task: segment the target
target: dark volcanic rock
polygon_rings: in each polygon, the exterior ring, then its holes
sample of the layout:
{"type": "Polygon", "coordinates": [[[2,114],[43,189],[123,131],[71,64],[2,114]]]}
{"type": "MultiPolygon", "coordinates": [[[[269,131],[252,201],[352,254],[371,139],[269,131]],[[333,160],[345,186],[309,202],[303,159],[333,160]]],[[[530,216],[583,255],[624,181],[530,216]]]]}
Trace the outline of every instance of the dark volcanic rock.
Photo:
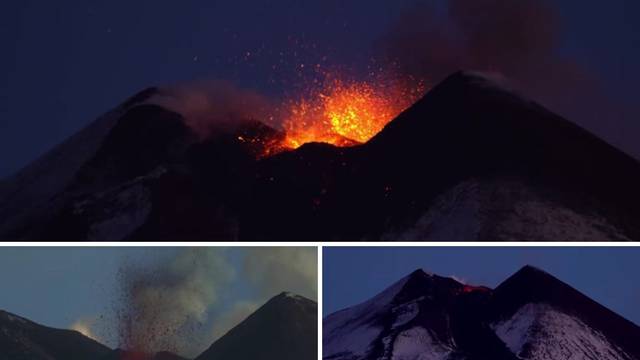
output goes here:
{"type": "Polygon", "coordinates": [[[632,360],[640,358],[640,350],[637,345],[640,328],[543,271],[527,266],[511,277],[494,290],[462,284],[453,279],[441,277],[418,270],[397,282],[366,302],[331,314],[323,320],[323,358],[332,360],[409,359],[447,360],[456,359],[473,360],[496,359],[512,360],[521,359],[535,360],[550,359],[632,360]]]}
{"type": "Polygon", "coordinates": [[[307,144],[295,150],[264,157],[285,135],[253,119],[234,128],[215,131],[205,139],[195,136],[179,115],[155,105],[139,103],[156,90],[144,92],[83,132],[16,176],[3,182],[0,191],[0,238],[31,239],[52,238],[85,239],[286,240],[337,239],[466,240],[628,240],[640,238],[640,189],[640,163],[579,127],[508,90],[481,74],[460,72],[451,76],[393,121],[366,144],[340,148],[325,144],[307,144]]]}
{"type": "Polygon", "coordinates": [[[154,354],[150,354],[139,352],[127,351],[120,349],[114,350],[105,357],[98,360],[188,360],[170,352],[163,351],[154,354]]]}
{"type": "Polygon", "coordinates": [[[112,350],[76,331],[56,329],[40,325],[23,318],[0,310],[0,360],[76,360],[101,359],[112,350]]]}

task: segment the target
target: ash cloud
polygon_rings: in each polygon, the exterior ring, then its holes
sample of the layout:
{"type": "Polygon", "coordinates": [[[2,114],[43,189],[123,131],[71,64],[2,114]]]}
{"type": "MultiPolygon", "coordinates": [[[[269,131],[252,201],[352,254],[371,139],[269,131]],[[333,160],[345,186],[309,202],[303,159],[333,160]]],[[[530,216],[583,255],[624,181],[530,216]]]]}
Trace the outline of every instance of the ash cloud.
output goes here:
{"type": "Polygon", "coordinates": [[[150,266],[141,266],[128,262],[122,267],[120,276],[121,288],[116,311],[116,329],[119,339],[119,347],[131,350],[147,352],[168,351],[191,357],[198,355],[216,340],[242,321],[272,297],[284,291],[290,291],[313,299],[317,298],[317,254],[315,248],[271,247],[244,248],[187,248],[150,266]]]}
{"type": "Polygon", "coordinates": [[[90,318],[80,318],[70,325],[69,329],[77,331],[83,335],[99,342],[103,342],[95,333],[94,329],[96,326],[96,319],[90,318]]]}
{"type": "Polygon", "coordinates": [[[433,1],[420,1],[407,8],[378,42],[377,51],[389,62],[405,73],[424,79],[430,85],[435,85],[457,70],[474,70],[501,74],[508,79],[518,91],[539,102],[551,110],[574,121],[624,149],[633,150],[640,155],[629,133],[636,134],[640,129],[635,119],[640,112],[629,104],[624,104],[606,93],[600,78],[585,67],[576,59],[562,54],[560,50],[563,33],[563,23],[549,0],[527,0],[513,1],[491,0],[446,0],[443,9],[438,8],[433,1]]]}

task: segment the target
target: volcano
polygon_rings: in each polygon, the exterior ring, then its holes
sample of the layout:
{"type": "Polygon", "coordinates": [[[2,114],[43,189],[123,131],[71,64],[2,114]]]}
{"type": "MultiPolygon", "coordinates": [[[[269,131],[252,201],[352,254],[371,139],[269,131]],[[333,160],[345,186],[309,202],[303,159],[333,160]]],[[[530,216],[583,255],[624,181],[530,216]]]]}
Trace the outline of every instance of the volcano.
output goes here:
{"type": "Polygon", "coordinates": [[[100,359],[106,356],[111,351],[107,347],[87,337],[76,331],[56,329],[40,325],[24,318],[4,311],[0,311],[0,360],[43,360],[60,359],[77,360],[100,359]]]}
{"type": "MultiPolygon", "coordinates": [[[[204,352],[195,359],[199,360],[218,359],[235,360],[247,359],[268,360],[282,359],[313,360],[317,358],[317,304],[313,301],[291,293],[283,293],[274,297],[226,334],[217,340],[204,352]]],[[[166,351],[147,353],[118,349],[112,350],[94,340],[87,337],[76,331],[50,328],[4,311],[0,311],[0,360],[186,360],[185,358],[166,351]]]]}
{"type": "Polygon", "coordinates": [[[191,240],[347,240],[630,240],[640,238],[640,163],[582,128],[518,94],[490,75],[460,71],[436,86],[366,143],[343,147],[320,143],[307,143],[293,150],[279,148],[288,135],[253,118],[202,138],[189,127],[183,116],[152,102],[163,90],[153,88],[143,91],[0,184],[0,237],[5,239],[150,240],[178,239],[191,240]]]}
{"type": "Polygon", "coordinates": [[[535,360],[548,359],[561,360],[568,359],[631,360],[640,359],[640,347],[636,341],[640,336],[640,327],[612,312],[546,272],[527,265],[495,289],[468,286],[455,280],[418,270],[400,280],[370,300],[327,316],[323,322],[323,358],[334,360],[394,359],[465,360],[502,359],[507,360],[528,359],[535,360]]]}
{"type": "Polygon", "coordinates": [[[268,360],[272,359],[287,360],[313,360],[317,358],[317,303],[298,295],[290,293],[283,293],[271,299],[254,313],[219,339],[208,349],[195,359],[198,360],[213,360],[217,359],[240,360],[245,359],[268,360]]]}

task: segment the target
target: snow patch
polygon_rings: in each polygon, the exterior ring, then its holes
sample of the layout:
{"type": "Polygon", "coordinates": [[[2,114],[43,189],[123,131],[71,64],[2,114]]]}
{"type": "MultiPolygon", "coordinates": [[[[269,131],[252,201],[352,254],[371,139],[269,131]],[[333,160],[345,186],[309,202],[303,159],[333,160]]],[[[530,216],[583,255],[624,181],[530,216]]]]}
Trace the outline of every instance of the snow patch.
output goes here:
{"type": "Polygon", "coordinates": [[[393,349],[392,360],[443,360],[447,358],[451,352],[450,348],[435,340],[427,330],[421,327],[415,327],[402,332],[397,336],[393,345],[393,349]]]}
{"type": "Polygon", "coordinates": [[[603,334],[591,328],[580,320],[557,310],[548,304],[533,304],[529,303],[522,307],[509,319],[491,325],[498,336],[514,354],[523,359],[583,360],[587,359],[598,360],[626,360],[631,358],[619,348],[609,342],[603,334]]]}
{"type": "Polygon", "coordinates": [[[379,337],[383,330],[382,325],[376,324],[374,320],[382,313],[390,309],[391,303],[394,298],[403,287],[410,277],[407,276],[392,285],[371,299],[358,305],[337,312],[327,316],[323,322],[323,355],[325,358],[343,354],[345,358],[358,357],[365,355],[375,340],[379,337]]]}
{"type": "Polygon", "coordinates": [[[492,178],[490,179],[473,179],[460,183],[436,198],[425,212],[412,227],[398,232],[389,232],[383,235],[383,239],[446,241],[470,241],[484,239],[507,241],[521,241],[530,240],[545,241],[560,240],[603,241],[607,240],[620,241],[629,241],[622,231],[600,216],[569,208],[552,199],[540,196],[533,187],[516,178],[492,178]]]}

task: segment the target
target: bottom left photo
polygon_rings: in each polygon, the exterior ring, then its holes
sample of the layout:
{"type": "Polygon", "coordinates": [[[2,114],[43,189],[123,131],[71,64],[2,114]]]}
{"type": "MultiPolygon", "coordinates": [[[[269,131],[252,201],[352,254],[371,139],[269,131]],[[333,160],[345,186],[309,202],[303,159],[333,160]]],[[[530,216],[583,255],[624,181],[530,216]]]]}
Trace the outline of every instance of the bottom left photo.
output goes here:
{"type": "Polygon", "coordinates": [[[0,360],[164,360],[185,359],[204,360],[221,359],[306,360],[317,359],[318,344],[317,267],[317,247],[1,247],[0,252],[0,360]]]}

